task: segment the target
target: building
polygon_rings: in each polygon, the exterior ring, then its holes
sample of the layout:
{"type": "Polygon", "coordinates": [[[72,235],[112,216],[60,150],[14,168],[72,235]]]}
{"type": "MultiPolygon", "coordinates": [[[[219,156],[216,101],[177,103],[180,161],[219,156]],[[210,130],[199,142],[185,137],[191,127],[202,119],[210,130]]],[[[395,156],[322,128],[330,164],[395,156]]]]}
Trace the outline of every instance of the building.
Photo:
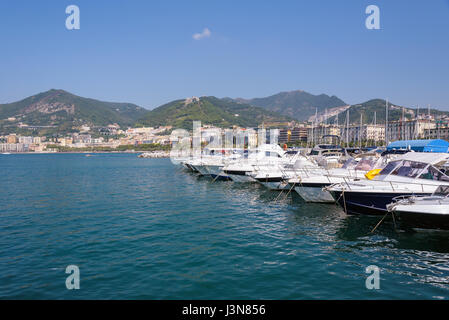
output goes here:
{"type": "Polygon", "coordinates": [[[340,126],[339,126],[335,124],[320,124],[315,126],[311,126],[307,128],[307,142],[312,144],[321,143],[323,135],[324,136],[332,135],[335,136],[340,136],[341,132],[340,131],[340,126]]]}
{"type": "Polygon", "coordinates": [[[430,130],[436,129],[436,125],[435,120],[423,118],[419,118],[421,119],[403,120],[393,121],[388,123],[387,139],[388,141],[405,140],[425,139],[430,138],[425,134],[429,134],[430,130]]]}
{"type": "Polygon", "coordinates": [[[18,143],[18,137],[14,134],[10,134],[12,135],[8,135],[7,138],[7,143],[10,144],[14,144],[18,143]]]}
{"type": "Polygon", "coordinates": [[[428,139],[440,139],[449,140],[449,127],[447,127],[437,128],[439,127],[432,129],[425,129],[424,137],[425,137],[428,139]]]}
{"type": "Polygon", "coordinates": [[[28,152],[29,150],[29,146],[25,144],[19,143],[4,143],[0,144],[0,152],[28,152]]]}
{"type": "Polygon", "coordinates": [[[33,144],[34,142],[34,137],[30,136],[19,136],[18,138],[18,142],[24,144],[33,144]]]}
{"type": "Polygon", "coordinates": [[[385,126],[383,125],[365,124],[361,126],[359,125],[354,125],[347,127],[345,126],[341,127],[341,138],[343,142],[350,143],[365,142],[369,141],[373,143],[385,140],[385,126]]]}
{"type": "Polygon", "coordinates": [[[283,129],[279,130],[279,143],[304,142],[307,142],[308,133],[308,129],[305,127],[295,127],[293,128],[283,129]]]}

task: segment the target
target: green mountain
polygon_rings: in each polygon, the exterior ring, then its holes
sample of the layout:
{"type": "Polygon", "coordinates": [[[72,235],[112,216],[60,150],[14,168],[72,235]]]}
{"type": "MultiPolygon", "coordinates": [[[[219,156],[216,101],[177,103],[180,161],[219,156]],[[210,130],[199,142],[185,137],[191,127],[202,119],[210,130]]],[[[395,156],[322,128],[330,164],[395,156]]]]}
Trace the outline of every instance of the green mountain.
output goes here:
{"type": "Polygon", "coordinates": [[[41,129],[45,131],[52,131],[61,133],[71,131],[73,127],[85,124],[91,126],[104,126],[110,124],[116,123],[122,126],[132,125],[141,117],[149,111],[136,105],[128,103],[105,102],[101,101],[77,96],[63,90],[57,90],[53,89],[46,92],[40,93],[17,102],[6,104],[0,104],[0,133],[10,132],[14,132],[20,123],[30,126],[45,126],[54,128],[41,129]]]}
{"type": "Polygon", "coordinates": [[[347,105],[344,101],[335,96],[329,96],[325,94],[314,95],[304,91],[298,90],[297,91],[283,92],[265,98],[243,99],[239,98],[234,100],[236,101],[264,108],[293,118],[301,121],[305,121],[314,116],[316,111],[319,113],[324,113],[326,109],[330,109],[347,105]]]}
{"type": "MultiPolygon", "coordinates": [[[[362,114],[362,120],[364,124],[370,124],[374,123],[374,117],[376,117],[376,124],[385,124],[386,105],[386,101],[382,99],[373,99],[360,104],[352,105],[345,111],[338,114],[338,122],[341,124],[345,123],[346,119],[346,112],[349,112],[349,120],[350,124],[359,124],[361,116],[362,114]]],[[[404,118],[411,119],[416,117],[418,109],[408,108],[389,103],[389,121],[401,120],[404,113],[404,118]]],[[[449,115],[449,112],[433,109],[429,110],[432,116],[449,115]]],[[[328,118],[328,123],[336,123],[336,116],[328,118]]],[[[419,112],[422,115],[429,113],[427,108],[425,109],[420,109],[419,112]]]]}
{"type": "Polygon", "coordinates": [[[141,125],[152,126],[170,125],[176,128],[192,129],[193,121],[200,120],[202,124],[213,125],[219,127],[231,127],[235,125],[242,127],[256,127],[263,123],[285,122],[293,120],[289,117],[257,107],[224,99],[219,99],[215,97],[202,97],[200,98],[193,98],[173,101],[167,104],[161,106],[149,112],[137,122],[141,125]]]}

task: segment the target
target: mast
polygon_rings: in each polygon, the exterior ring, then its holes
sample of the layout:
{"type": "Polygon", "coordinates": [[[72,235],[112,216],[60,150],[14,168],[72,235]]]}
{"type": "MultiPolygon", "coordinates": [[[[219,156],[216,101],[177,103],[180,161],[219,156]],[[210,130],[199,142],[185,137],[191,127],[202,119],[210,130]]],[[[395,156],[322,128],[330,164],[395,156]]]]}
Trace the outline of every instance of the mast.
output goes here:
{"type": "Polygon", "coordinates": [[[361,149],[362,145],[362,137],[363,123],[362,116],[363,116],[361,112],[360,117],[360,123],[359,138],[359,146],[361,149]]]}
{"type": "Polygon", "coordinates": [[[311,139],[311,145],[313,149],[314,143],[314,121],[312,121],[312,125],[311,132],[312,133],[311,136],[312,136],[311,139]]]}
{"type": "Polygon", "coordinates": [[[415,135],[415,139],[418,139],[419,127],[419,106],[418,104],[418,109],[416,113],[416,120],[415,135]]]}
{"type": "Polygon", "coordinates": [[[348,148],[349,146],[349,109],[347,110],[346,119],[346,142],[348,148]]]}
{"type": "Polygon", "coordinates": [[[406,137],[405,138],[404,122],[404,107],[402,107],[402,111],[401,126],[401,138],[403,141],[406,137]]]}
{"type": "Polygon", "coordinates": [[[386,108],[385,125],[385,142],[386,146],[387,146],[389,142],[388,135],[388,99],[386,99],[386,108]]]}

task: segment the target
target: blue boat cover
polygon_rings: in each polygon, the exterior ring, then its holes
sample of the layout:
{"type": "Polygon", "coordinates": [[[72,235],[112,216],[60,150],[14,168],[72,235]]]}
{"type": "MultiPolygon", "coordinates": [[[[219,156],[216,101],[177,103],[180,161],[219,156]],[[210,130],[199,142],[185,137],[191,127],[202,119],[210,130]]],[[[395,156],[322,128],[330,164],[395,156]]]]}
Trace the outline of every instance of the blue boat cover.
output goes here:
{"type": "Polygon", "coordinates": [[[445,153],[449,151],[449,142],[445,140],[439,139],[435,139],[431,140],[401,140],[392,142],[387,146],[387,150],[407,149],[412,150],[416,152],[441,152],[445,153]]]}

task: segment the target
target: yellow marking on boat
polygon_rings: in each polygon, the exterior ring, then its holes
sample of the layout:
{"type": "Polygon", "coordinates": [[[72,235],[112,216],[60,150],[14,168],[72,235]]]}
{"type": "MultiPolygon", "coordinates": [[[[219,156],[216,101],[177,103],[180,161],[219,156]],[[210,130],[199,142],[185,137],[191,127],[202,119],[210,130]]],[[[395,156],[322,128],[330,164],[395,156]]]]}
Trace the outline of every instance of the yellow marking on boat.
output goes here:
{"type": "Polygon", "coordinates": [[[371,180],[380,173],[382,169],[375,169],[371,170],[365,174],[365,177],[369,180],[371,180]]]}

